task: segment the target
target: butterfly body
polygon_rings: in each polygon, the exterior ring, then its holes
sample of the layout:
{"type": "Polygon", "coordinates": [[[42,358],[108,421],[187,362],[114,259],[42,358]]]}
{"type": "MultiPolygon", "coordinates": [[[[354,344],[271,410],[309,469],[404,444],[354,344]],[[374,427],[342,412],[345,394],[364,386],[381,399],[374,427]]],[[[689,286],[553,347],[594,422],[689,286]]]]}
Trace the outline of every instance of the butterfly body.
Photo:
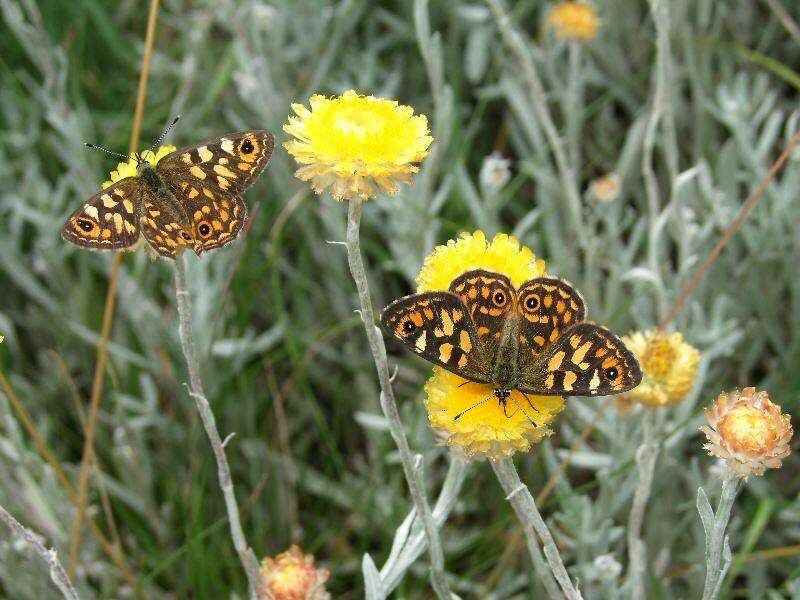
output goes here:
{"type": "Polygon", "coordinates": [[[495,395],[503,408],[511,390],[540,395],[606,395],[627,392],[641,382],[641,370],[637,360],[617,337],[601,326],[586,321],[585,303],[577,290],[565,281],[547,277],[536,278],[522,284],[517,290],[504,275],[484,270],[472,270],[456,278],[447,292],[428,292],[407,296],[392,303],[383,311],[381,322],[384,330],[425,359],[469,380],[492,386],[495,395]]]}
{"type": "Polygon", "coordinates": [[[68,218],[62,229],[64,239],[84,248],[100,250],[123,250],[135,248],[142,236],[155,252],[166,258],[174,258],[187,247],[198,254],[224,245],[235,239],[246,221],[247,209],[240,195],[265,168],[273,149],[274,139],[268,131],[258,130],[236,133],[173,152],[153,164],[136,154],[137,168],[136,176],[123,178],[91,198],[68,218]]]}

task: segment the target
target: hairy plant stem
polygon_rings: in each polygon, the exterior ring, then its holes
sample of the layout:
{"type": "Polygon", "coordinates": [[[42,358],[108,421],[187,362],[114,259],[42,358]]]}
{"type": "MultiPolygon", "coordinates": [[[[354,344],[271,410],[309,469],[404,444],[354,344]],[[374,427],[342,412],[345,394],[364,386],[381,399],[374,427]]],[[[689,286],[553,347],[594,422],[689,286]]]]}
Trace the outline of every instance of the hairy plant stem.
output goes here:
{"type": "Polygon", "coordinates": [[[725,543],[725,534],[734,502],[743,484],[744,479],[726,466],[720,499],[714,515],[713,526],[711,538],[706,541],[707,550],[706,563],[706,576],[702,600],[715,600],[719,595],[724,578],[730,566],[730,561],[723,561],[723,550],[725,543]]]}
{"type": "Polygon", "coordinates": [[[365,200],[354,198],[348,202],[348,217],[346,239],[348,262],[351,274],[356,284],[360,305],[360,313],[378,375],[381,392],[380,397],[381,407],[389,423],[391,434],[398,448],[407,484],[419,517],[422,522],[427,539],[431,565],[431,580],[438,597],[449,600],[452,596],[445,578],[443,551],[437,529],[433,521],[430,508],[422,488],[423,482],[417,478],[414,461],[399,414],[394,396],[382,334],[376,325],[370,291],[360,250],[360,224],[365,200]]]}
{"type": "MultiPolygon", "coordinates": [[[[85,431],[85,437],[76,495],[77,505],[71,536],[69,562],[69,575],[73,578],[77,562],[88,487],[89,472],[93,455],[93,446],[100,401],[105,377],[105,360],[115,309],[117,283],[122,261],[122,252],[117,252],[114,256],[106,296],[91,393],[89,413],[85,431]]],[[[134,153],[138,148],[154,41],[159,4],[159,0],[151,0],[149,10],[140,77],[137,92],[137,96],[129,150],[134,153]]]]}
{"type": "Polygon", "coordinates": [[[647,548],[641,537],[644,516],[651,490],[658,449],[655,442],[656,432],[656,409],[645,409],[643,434],[642,443],[636,454],[636,460],[638,468],[638,480],[629,517],[627,532],[628,555],[629,559],[628,585],[631,599],[637,600],[644,597],[644,576],[646,565],[647,548]]]}
{"type": "Polygon", "coordinates": [[[580,591],[575,587],[570,579],[554,540],[536,505],[535,501],[529,489],[520,479],[512,459],[505,458],[490,462],[496,475],[524,530],[532,560],[537,573],[548,591],[548,596],[552,598],[561,597],[561,593],[554,587],[552,579],[554,576],[567,600],[583,599],[580,591]],[[543,551],[550,569],[543,564],[536,536],[541,540],[543,551]]]}
{"type": "Polygon", "coordinates": [[[45,546],[42,539],[39,535],[24,527],[9,513],[0,505],[0,518],[9,528],[13,532],[17,534],[32,546],[41,557],[41,558],[47,562],[50,568],[50,577],[65,599],[70,600],[79,600],[79,597],[69,577],[60,562],[55,551],[51,549],[49,551],[45,546]]]}
{"type": "Polygon", "coordinates": [[[195,402],[204,427],[211,444],[217,464],[219,484],[224,497],[232,540],[235,548],[246,573],[249,585],[250,599],[257,598],[258,562],[243,533],[230,470],[222,440],[219,433],[214,415],[205,394],[201,378],[193,332],[190,299],[187,283],[184,258],[180,254],[175,260],[175,274],[176,300],[179,319],[179,332],[181,344],[189,375],[191,395],[195,402]]]}

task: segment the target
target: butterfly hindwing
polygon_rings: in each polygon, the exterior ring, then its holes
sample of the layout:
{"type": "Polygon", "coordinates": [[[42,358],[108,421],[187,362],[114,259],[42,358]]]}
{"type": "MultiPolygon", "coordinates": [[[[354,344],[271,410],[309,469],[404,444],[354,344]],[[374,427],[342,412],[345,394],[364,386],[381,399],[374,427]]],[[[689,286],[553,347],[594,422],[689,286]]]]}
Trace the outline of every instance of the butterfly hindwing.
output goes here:
{"type": "Polygon", "coordinates": [[[456,295],[448,292],[428,292],[399,298],[384,309],[381,319],[383,329],[415,353],[429,361],[467,379],[484,383],[488,382],[491,374],[491,363],[487,361],[483,353],[473,325],[468,316],[464,305],[456,295]]]}
{"type": "Polygon", "coordinates": [[[186,248],[193,248],[195,244],[193,232],[182,209],[160,197],[157,192],[145,187],[142,194],[141,225],[142,234],[152,248],[161,256],[173,259],[186,248]]]}
{"type": "Polygon", "coordinates": [[[122,180],[94,195],[79,208],[72,213],[62,228],[61,234],[64,239],[81,247],[100,250],[122,250],[130,248],[135,245],[140,236],[139,212],[143,185],[139,178],[129,177],[122,180]]]}
{"type": "Polygon", "coordinates": [[[561,279],[546,277],[542,277],[526,281],[518,290],[518,309],[520,317],[520,350],[522,362],[527,362],[526,352],[530,352],[534,357],[542,353],[548,346],[556,341],[566,329],[586,319],[586,305],[580,293],[569,283],[561,279]]]}
{"type": "Polygon", "coordinates": [[[526,392],[544,395],[566,395],[585,396],[619,394],[630,390],[641,382],[642,374],[638,361],[619,338],[603,327],[590,322],[584,322],[568,328],[527,368],[521,372],[519,389],[526,392]]]}

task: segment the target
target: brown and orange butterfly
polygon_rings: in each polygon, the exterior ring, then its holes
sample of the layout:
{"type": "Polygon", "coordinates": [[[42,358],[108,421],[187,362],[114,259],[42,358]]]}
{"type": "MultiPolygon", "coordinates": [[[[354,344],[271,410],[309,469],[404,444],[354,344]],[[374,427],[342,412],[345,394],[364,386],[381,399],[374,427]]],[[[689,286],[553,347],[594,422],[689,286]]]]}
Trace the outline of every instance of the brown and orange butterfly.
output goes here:
{"type": "Polygon", "coordinates": [[[560,279],[544,277],[529,280],[516,289],[505,275],[484,270],[471,270],[453,280],[448,291],[419,293],[398,299],[385,308],[380,321],[384,330],[421,357],[468,380],[493,386],[494,393],[503,408],[512,390],[539,395],[610,395],[628,391],[641,383],[642,373],[638,361],[619,338],[603,327],[587,321],[585,301],[574,287],[560,279]]]}
{"type": "Polygon", "coordinates": [[[69,217],[62,228],[62,238],[83,248],[102,250],[121,250],[134,248],[142,236],[159,255],[173,259],[187,247],[197,254],[225,245],[235,239],[245,222],[247,209],[240,195],[264,169],[271,155],[274,144],[273,136],[264,129],[231,134],[170,153],[153,165],[137,154],[137,175],[123,179],[92,197],[69,217]]]}

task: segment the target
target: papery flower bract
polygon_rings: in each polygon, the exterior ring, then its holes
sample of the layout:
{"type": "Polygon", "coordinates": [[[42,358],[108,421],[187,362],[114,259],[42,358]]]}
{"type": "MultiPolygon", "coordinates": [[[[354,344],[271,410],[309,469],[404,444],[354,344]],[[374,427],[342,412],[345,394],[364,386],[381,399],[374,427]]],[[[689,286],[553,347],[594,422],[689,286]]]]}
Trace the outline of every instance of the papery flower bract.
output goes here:
{"type": "Polygon", "coordinates": [[[484,195],[492,195],[501,189],[511,179],[511,173],[510,169],[511,161],[503,157],[499,152],[495,151],[484,158],[479,174],[479,180],[481,189],[484,195]]]}
{"type": "MultiPolygon", "coordinates": [[[[134,153],[129,153],[130,159],[126,162],[120,162],[115,170],[110,172],[110,180],[103,182],[102,189],[106,189],[115,183],[125,178],[138,176],[138,163],[135,157],[134,153]]],[[[150,149],[140,153],[140,157],[154,166],[165,156],[175,151],[176,147],[172,145],[159,146],[154,154],[150,149]]]]}
{"type": "Polygon", "coordinates": [[[304,555],[298,546],[294,545],[288,550],[278,555],[274,558],[267,557],[263,559],[259,573],[258,593],[260,598],[271,600],[328,600],[330,595],[325,588],[325,584],[330,575],[329,570],[316,568],[313,555],[304,555]]]}
{"type": "Polygon", "coordinates": [[[336,99],[314,94],[309,100],[310,110],[301,104],[291,104],[296,116],[290,116],[282,130],[296,138],[283,144],[286,149],[301,166],[294,174],[300,179],[311,182],[312,188],[318,195],[328,188],[333,197],[339,201],[356,197],[366,199],[376,197],[381,190],[389,194],[397,193],[400,183],[408,183],[419,169],[415,164],[427,157],[433,139],[429,134],[427,118],[423,115],[414,115],[414,110],[393,100],[360,95],[351,89],[336,99]]]}
{"type": "MultiPolygon", "coordinates": [[[[529,450],[532,444],[551,434],[548,425],[563,408],[564,402],[562,397],[527,395],[532,405],[520,391],[513,391],[506,407],[508,417],[494,395],[492,386],[472,382],[462,386],[464,379],[439,367],[434,367],[432,376],[425,385],[427,397],[425,403],[430,424],[444,444],[462,447],[467,457],[483,456],[495,459],[510,456],[516,452],[529,450]],[[456,420],[458,414],[487,398],[488,399],[456,420]],[[524,413],[531,417],[533,424],[528,420],[524,413]]],[[[435,249],[427,258],[417,278],[418,292],[446,290],[456,277],[471,269],[486,269],[504,274],[516,285],[544,274],[545,261],[535,259],[533,252],[511,236],[499,233],[489,243],[481,230],[472,234],[464,233],[457,239],[435,249]]]]}
{"type": "Polygon", "coordinates": [[[708,440],[704,447],[709,453],[725,461],[732,470],[742,477],[746,477],[751,474],[762,476],[766,468],[779,468],[782,464],[781,460],[791,452],[789,444],[793,433],[790,416],[786,414],[781,414],[781,408],[770,401],[767,392],[750,387],[728,393],[722,392],[711,407],[704,410],[709,424],[700,426],[700,430],[704,432],[708,440]]]}
{"type": "Polygon", "coordinates": [[[575,40],[585,42],[595,38],[602,22],[593,6],[579,2],[562,2],[555,6],[550,13],[547,20],[549,26],[553,28],[559,38],[575,40]]]}
{"type": "Polygon", "coordinates": [[[696,349],[684,341],[680,333],[667,333],[657,330],[652,330],[645,332],[637,332],[621,337],[625,344],[640,362],[643,373],[642,384],[623,395],[621,402],[633,401],[652,407],[676,404],[682,400],[690,390],[695,382],[700,355],[696,349]]]}

